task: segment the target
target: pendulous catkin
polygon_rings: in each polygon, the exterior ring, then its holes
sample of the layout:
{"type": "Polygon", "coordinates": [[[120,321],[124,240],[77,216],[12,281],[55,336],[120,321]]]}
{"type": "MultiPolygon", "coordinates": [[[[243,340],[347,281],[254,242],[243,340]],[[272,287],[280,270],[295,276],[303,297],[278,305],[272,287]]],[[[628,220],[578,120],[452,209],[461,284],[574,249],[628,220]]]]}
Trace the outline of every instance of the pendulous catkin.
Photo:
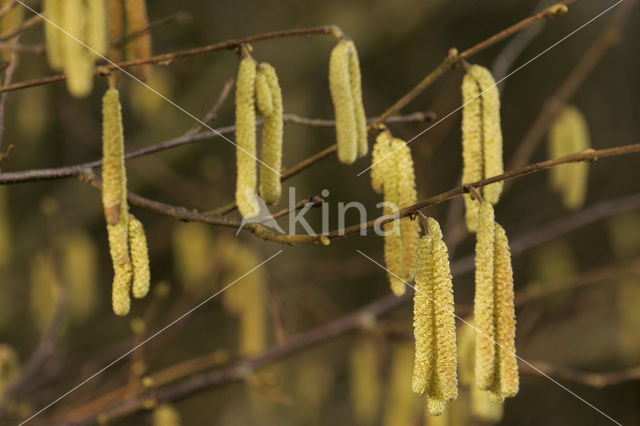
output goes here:
{"type": "Polygon", "coordinates": [[[129,235],[129,216],[126,198],[126,174],[124,162],[124,142],[121,109],[118,90],[109,88],[103,98],[103,133],[102,198],[108,233],[110,250],[115,275],[113,283],[112,300],[114,312],[118,315],[126,315],[130,307],[130,298],[129,293],[133,272],[130,256],[128,239],[129,235]]]}
{"type": "Polygon", "coordinates": [[[417,394],[427,393],[427,409],[431,415],[441,415],[447,402],[457,398],[457,353],[452,281],[447,248],[443,240],[439,224],[435,219],[428,218],[429,235],[421,238],[418,250],[418,265],[414,301],[414,331],[416,352],[413,371],[412,388],[417,394]]]}
{"type": "MultiPolygon", "coordinates": [[[[126,60],[144,59],[152,56],[152,40],[150,31],[146,31],[149,26],[147,11],[146,0],[124,0],[124,7],[125,17],[124,24],[125,30],[127,35],[136,33],[134,38],[126,43],[124,47],[125,57],[126,60]]],[[[136,67],[136,75],[143,80],[147,80],[151,74],[152,68],[152,64],[144,64],[136,67]]]]}
{"type": "MultiPolygon", "coordinates": [[[[463,78],[462,89],[463,107],[462,130],[463,164],[462,184],[470,183],[498,175],[504,173],[503,158],[503,146],[500,118],[500,104],[499,93],[489,69],[474,64],[463,78]]],[[[475,232],[477,225],[478,205],[470,194],[464,195],[466,211],[465,216],[467,227],[471,232],[475,232]]],[[[503,186],[503,181],[484,186],[481,191],[484,198],[493,205],[498,202],[503,186]]]]}
{"type": "MultiPolygon", "coordinates": [[[[64,64],[64,52],[62,42],[62,37],[65,37],[65,34],[49,22],[45,22],[45,34],[46,50],[48,62],[52,69],[57,70],[63,70],[64,64]]],[[[43,11],[48,20],[59,26],[63,25],[63,0],[44,0],[43,5],[43,11]]]]}
{"type": "Polygon", "coordinates": [[[358,134],[353,95],[351,86],[349,65],[350,47],[346,40],[341,40],[333,49],[330,56],[329,69],[329,86],[335,113],[337,146],[337,153],[339,161],[345,164],[352,164],[356,159],[358,155],[358,134]]]}
{"type": "Polygon", "coordinates": [[[123,0],[108,0],[108,23],[109,59],[114,62],[121,62],[123,57],[122,51],[122,47],[116,43],[124,36],[124,19],[123,0]]]}
{"type": "Polygon", "coordinates": [[[349,51],[349,78],[356,125],[357,143],[358,158],[365,156],[368,152],[367,126],[366,117],[362,96],[360,63],[357,51],[355,45],[352,40],[346,41],[349,51]]]}
{"type": "MultiPolygon", "coordinates": [[[[552,124],[549,133],[548,142],[549,156],[553,159],[561,157],[582,151],[590,147],[589,131],[586,120],[579,110],[573,106],[566,106],[561,111],[552,124]]],[[[579,209],[584,203],[586,195],[588,172],[588,164],[584,162],[578,162],[569,164],[562,164],[552,168],[550,174],[552,188],[561,194],[564,207],[570,210],[579,209]]]]}
{"type": "Polygon", "coordinates": [[[236,153],[237,172],[236,191],[236,203],[243,217],[250,218],[257,216],[259,212],[259,206],[256,195],[257,178],[256,157],[256,130],[255,95],[256,62],[248,57],[241,60],[238,72],[236,86],[235,112],[236,116],[236,142],[237,146],[236,153]]]}
{"type": "Polygon", "coordinates": [[[102,56],[107,54],[109,45],[108,38],[108,30],[107,26],[108,20],[108,14],[106,0],[86,0],[87,12],[86,43],[98,54],[102,56]]]}
{"type": "Polygon", "coordinates": [[[86,30],[88,22],[88,13],[87,6],[84,0],[64,0],[62,7],[62,24],[60,25],[68,34],[62,33],[60,37],[63,54],[63,63],[64,71],[67,77],[67,87],[70,93],[76,97],[85,97],[90,93],[93,87],[93,72],[94,60],[93,55],[89,49],[77,41],[86,42],[86,30]]]}
{"type": "MultiPolygon", "coordinates": [[[[413,162],[410,149],[404,141],[392,137],[386,128],[378,136],[373,150],[371,174],[372,184],[375,191],[384,193],[384,214],[388,215],[401,208],[414,204],[417,200],[413,162]]],[[[412,280],[415,275],[416,253],[418,245],[419,235],[418,223],[407,217],[382,225],[385,232],[385,258],[392,291],[399,296],[405,293],[404,282],[412,280]]]]}
{"type": "Polygon", "coordinates": [[[282,189],[280,171],[282,164],[283,136],[283,108],[282,93],[275,69],[267,63],[261,63],[256,74],[256,99],[259,112],[263,115],[264,119],[262,131],[261,160],[264,164],[260,164],[260,195],[266,204],[275,204],[280,200],[282,189]],[[258,82],[264,78],[270,102],[265,100],[259,101],[267,96],[258,94],[265,89],[258,82]],[[265,104],[260,107],[260,103],[265,104]]]}
{"type": "Polygon", "coordinates": [[[133,269],[132,293],[135,298],[141,298],[145,297],[149,290],[150,284],[150,273],[148,252],[147,241],[142,223],[132,215],[129,215],[129,220],[128,239],[129,243],[131,260],[133,269]]]}
{"type": "Polygon", "coordinates": [[[273,108],[273,102],[271,90],[267,82],[264,67],[265,64],[259,64],[256,74],[255,85],[256,107],[259,114],[264,117],[271,115],[273,108]]]}
{"type": "Polygon", "coordinates": [[[493,207],[489,202],[483,201],[479,207],[478,222],[475,250],[475,281],[474,314],[477,329],[475,357],[475,374],[476,386],[481,389],[490,389],[494,381],[495,339],[494,312],[494,257],[495,221],[493,207]]]}

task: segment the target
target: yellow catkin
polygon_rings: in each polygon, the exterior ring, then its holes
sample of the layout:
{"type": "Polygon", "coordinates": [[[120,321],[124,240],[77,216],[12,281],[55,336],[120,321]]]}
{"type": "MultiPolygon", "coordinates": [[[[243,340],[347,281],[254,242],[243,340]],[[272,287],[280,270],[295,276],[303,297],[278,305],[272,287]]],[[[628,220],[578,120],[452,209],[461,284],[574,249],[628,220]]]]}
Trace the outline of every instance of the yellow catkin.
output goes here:
{"type": "Polygon", "coordinates": [[[86,0],[87,8],[87,16],[86,39],[88,45],[100,55],[106,55],[109,47],[108,38],[108,28],[107,30],[108,14],[106,0],[86,0]]]}
{"type": "MultiPolygon", "coordinates": [[[[146,29],[149,27],[147,12],[146,0],[124,0],[125,22],[125,28],[126,34],[130,34],[137,33],[146,29]]],[[[152,54],[152,40],[150,31],[145,31],[144,33],[138,34],[124,46],[125,56],[125,60],[131,60],[149,58],[152,54]]],[[[151,74],[152,68],[152,64],[145,64],[140,66],[136,67],[136,73],[139,78],[143,80],[147,80],[151,74]]]]}
{"type": "Polygon", "coordinates": [[[93,87],[93,79],[94,63],[93,54],[80,42],[86,42],[86,29],[88,12],[86,4],[84,0],[65,0],[62,9],[62,28],[69,34],[61,33],[61,40],[63,55],[64,70],[67,77],[67,87],[70,93],[75,97],[85,97],[90,93],[93,87]]]}
{"type": "Polygon", "coordinates": [[[374,424],[378,414],[381,392],[379,354],[375,339],[368,336],[357,337],[351,348],[349,359],[350,387],[350,393],[354,416],[358,423],[362,425],[370,425],[374,424]]]}
{"type": "MultiPolygon", "coordinates": [[[[403,208],[415,204],[417,201],[414,167],[410,149],[408,145],[403,141],[397,138],[392,141],[392,151],[395,151],[393,155],[387,159],[389,161],[394,160],[398,175],[397,182],[397,204],[398,208],[403,208]]],[[[403,257],[404,269],[403,278],[407,281],[412,281],[415,275],[417,246],[420,235],[420,229],[417,220],[413,220],[409,217],[400,219],[400,228],[404,254],[403,257]]]]}
{"type": "MultiPolygon", "coordinates": [[[[46,51],[48,62],[52,69],[57,70],[62,70],[64,66],[64,54],[62,42],[62,38],[66,35],[48,21],[45,25],[45,31],[46,51]]],[[[59,26],[63,26],[63,0],[44,0],[43,5],[43,11],[48,20],[59,26]]]]}
{"type": "Polygon", "coordinates": [[[123,58],[122,47],[115,44],[124,36],[124,19],[123,0],[108,0],[108,26],[109,50],[109,59],[114,62],[120,62],[123,58]]]}
{"type": "Polygon", "coordinates": [[[126,315],[130,307],[130,301],[129,290],[133,273],[129,251],[128,236],[128,208],[126,200],[126,173],[124,163],[124,142],[122,124],[121,108],[118,91],[114,89],[108,89],[103,99],[103,153],[102,176],[103,185],[102,198],[108,233],[110,250],[115,275],[113,283],[112,300],[114,312],[118,315],[126,315]]]}
{"type": "MultiPolygon", "coordinates": [[[[23,21],[24,17],[24,12],[25,8],[18,4],[14,7],[0,19],[0,34],[6,34],[12,31],[18,27],[23,21]]],[[[1,52],[3,60],[10,61],[11,55],[11,51],[7,50],[1,52]]],[[[15,0],[2,0],[0,3],[0,8],[6,6],[15,0]]]]}
{"type": "Polygon", "coordinates": [[[357,149],[359,158],[365,156],[368,152],[367,126],[365,110],[362,98],[361,77],[360,65],[357,51],[354,42],[350,40],[346,42],[349,50],[349,75],[351,91],[352,101],[353,102],[357,136],[357,149]]]}
{"type": "Polygon", "coordinates": [[[412,382],[412,389],[414,393],[421,395],[426,392],[433,373],[432,367],[433,353],[435,349],[435,336],[433,332],[434,314],[432,307],[433,293],[433,273],[432,238],[429,234],[420,239],[417,253],[418,261],[415,282],[413,317],[413,328],[415,343],[415,353],[412,382]]]}
{"type": "Polygon", "coordinates": [[[173,405],[167,404],[160,404],[154,409],[152,418],[152,422],[153,426],[179,426],[182,424],[180,415],[173,405]]]}
{"type": "Polygon", "coordinates": [[[257,178],[256,159],[256,132],[255,95],[256,62],[251,58],[243,58],[240,63],[236,84],[236,130],[235,134],[237,147],[236,154],[237,170],[236,193],[236,203],[241,214],[246,218],[255,217],[259,212],[259,207],[256,195],[257,178]]]}
{"type": "Polygon", "coordinates": [[[257,111],[264,117],[271,115],[273,108],[273,102],[271,90],[267,82],[265,72],[263,66],[266,64],[260,64],[256,74],[255,84],[256,104],[257,111]]]}
{"type": "Polygon", "coordinates": [[[142,298],[148,293],[150,285],[150,275],[149,260],[147,242],[144,229],[142,223],[131,214],[129,217],[129,242],[131,259],[133,270],[132,295],[136,298],[142,298]]]}
{"type": "Polygon", "coordinates": [[[407,385],[408,381],[411,380],[411,362],[413,349],[409,346],[404,344],[395,344],[391,349],[391,363],[389,375],[389,382],[387,386],[387,393],[384,398],[385,402],[385,410],[382,425],[387,426],[408,425],[415,421],[416,417],[420,415],[420,399],[413,394],[407,385]]]}
{"type": "Polygon", "coordinates": [[[391,147],[392,137],[388,131],[384,130],[378,134],[372,151],[371,179],[372,188],[378,193],[383,193],[384,178],[386,174],[386,167],[393,162],[391,161],[380,161],[386,158],[391,153],[391,147]]]}
{"type": "Polygon", "coordinates": [[[275,69],[270,65],[266,63],[261,63],[256,76],[256,97],[258,85],[257,82],[259,76],[264,76],[270,94],[271,104],[271,114],[265,115],[262,131],[261,160],[264,164],[260,164],[260,195],[265,203],[270,204],[274,204],[279,201],[282,193],[281,177],[278,173],[281,169],[283,145],[283,107],[282,94],[275,69]]]}
{"type": "MultiPolygon", "coordinates": [[[[387,273],[389,279],[392,292],[397,296],[403,295],[407,289],[403,279],[405,274],[404,259],[405,252],[403,246],[401,227],[398,221],[392,221],[383,225],[383,229],[385,233],[384,240],[384,250],[387,273]]],[[[392,214],[398,207],[398,188],[396,184],[399,177],[398,171],[393,162],[394,167],[386,167],[384,179],[384,205],[383,212],[385,215],[392,214]]]]}
{"type": "Polygon", "coordinates": [[[495,223],[493,206],[485,201],[480,204],[475,250],[475,281],[474,314],[477,330],[476,341],[475,372],[476,386],[482,389],[489,389],[494,382],[495,345],[494,308],[494,257],[495,223]]]}
{"type": "Polygon", "coordinates": [[[96,305],[98,289],[96,285],[97,275],[97,254],[95,245],[91,237],[87,232],[78,230],[65,233],[61,242],[61,265],[60,269],[62,280],[67,290],[67,309],[72,319],[76,322],[83,322],[93,313],[96,305]]]}
{"type": "MultiPolygon", "coordinates": [[[[495,81],[489,70],[479,65],[472,65],[470,72],[476,80],[482,94],[481,97],[482,111],[483,163],[484,168],[483,175],[485,179],[504,173],[503,158],[503,144],[500,120],[500,103],[499,92],[496,86],[495,81]]],[[[503,188],[504,182],[500,181],[483,187],[482,192],[485,200],[495,205],[498,201],[503,188]]]]}
{"type": "MultiPolygon", "coordinates": [[[[588,128],[585,118],[575,106],[565,106],[558,115],[551,126],[548,139],[549,155],[553,159],[582,151],[590,147],[590,141],[588,128]]],[[[574,210],[579,208],[585,203],[588,173],[588,164],[584,162],[577,163],[565,164],[553,167],[550,172],[551,186],[562,195],[563,204],[567,209],[574,210]]]]}
{"type": "Polygon", "coordinates": [[[192,222],[190,223],[176,223],[173,232],[173,248],[175,269],[178,281],[183,287],[186,292],[195,296],[199,296],[210,290],[209,283],[212,279],[214,260],[212,249],[213,236],[211,231],[211,227],[203,223],[192,222]]]}
{"type": "Polygon", "coordinates": [[[518,393],[519,385],[519,378],[515,344],[515,332],[516,326],[514,304],[513,273],[509,245],[506,233],[503,227],[495,223],[494,260],[495,311],[496,338],[496,353],[499,359],[499,385],[494,386],[493,391],[504,397],[513,397],[518,393]]]}
{"type": "Polygon", "coordinates": [[[345,164],[352,164],[356,159],[358,155],[358,135],[354,104],[351,86],[349,68],[349,58],[350,48],[346,41],[342,40],[333,48],[330,56],[329,71],[329,83],[331,95],[335,113],[337,146],[337,153],[339,161],[345,164]]]}
{"type": "MultiPolygon", "coordinates": [[[[478,86],[474,77],[470,73],[466,73],[463,79],[462,88],[462,101],[464,105],[462,115],[462,154],[463,160],[462,183],[465,184],[475,182],[481,180],[483,176],[482,137],[482,110],[479,86],[478,86]]],[[[464,194],[465,210],[465,218],[467,227],[470,232],[475,232],[477,228],[478,214],[478,202],[469,194],[464,194]]]]}
{"type": "Polygon", "coordinates": [[[6,344],[0,344],[0,401],[3,401],[3,396],[8,387],[10,386],[19,373],[20,364],[18,355],[14,348],[6,344]]]}

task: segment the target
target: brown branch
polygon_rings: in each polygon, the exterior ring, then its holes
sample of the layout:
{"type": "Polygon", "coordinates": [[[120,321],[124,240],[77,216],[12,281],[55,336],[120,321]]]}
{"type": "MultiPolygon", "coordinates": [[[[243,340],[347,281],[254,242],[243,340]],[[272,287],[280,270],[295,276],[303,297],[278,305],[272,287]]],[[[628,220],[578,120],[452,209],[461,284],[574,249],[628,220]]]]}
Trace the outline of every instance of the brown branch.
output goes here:
{"type": "MultiPolygon", "coordinates": [[[[318,243],[323,238],[335,239],[352,234],[358,233],[363,229],[371,229],[377,224],[381,225],[406,216],[430,206],[443,202],[463,194],[465,190],[462,185],[448,191],[421,201],[415,204],[401,209],[389,215],[383,215],[367,222],[332,231],[327,234],[278,234],[271,229],[258,223],[247,223],[242,229],[250,232],[263,239],[286,244],[309,243],[318,243]]],[[[520,169],[510,171],[494,177],[471,183],[472,186],[476,188],[488,185],[495,182],[508,180],[546,169],[558,165],[572,162],[593,161],[603,158],[640,152],[640,143],[595,151],[589,150],[584,152],[533,164],[520,169]]],[[[145,198],[133,193],[129,192],[128,199],[130,203],[179,220],[199,221],[219,226],[238,228],[241,223],[221,217],[189,210],[185,208],[166,204],[145,198]]],[[[90,169],[80,175],[81,179],[91,184],[96,188],[100,188],[99,180],[90,169]]]]}
{"type": "MultiPolygon", "coordinates": [[[[222,89],[215,102],[209,111],[202,117],[201,122],[207,124],[217,119],[219,110],[222,105],[228,97],[230,93],[235,81],[233,77],[228,77],[225,81],[222,89]]],[[[203,125],[199,122],[184,134],[189,135],[199,133],[202,129],[203,125]]]]}
{"type": "Polygon", "coordinates": [[[187,23],[191,20],[190,14],[183,12],[178,12],[173,14],[157,20],[150,23],[147,27],[131,33],[122,36],[116,39],[111,42],[111,46],[116,47],[122,47],[130,41],[143,35],[158,27],[163,25],[174,21],[180,24],[187,23]]]}
{"type": "MultiPolygon", "coordinates": [[[[223,42],[201,47],[157,55],[149,57],[112,64],[102,65],[95,68],[94,73],[95,76],[103,76],[105,68],[111,71],[147,64],[168,63],[174,60],[201,55],[217,51],[234,49],[242,45],[262,41],[289,37],[313,35],[313,34],[334,35],[337,29],[335,26],[323,26],[311,28],[279,31],[237,39],[230,40],[223,42]]],[[[0,92],[12,91],[49,84],[66,80],[66,76],[62,74],[17,83],[6,87],[0,88],[0,92]]]]}
{"type": "Polygon", "coordinates": [[[531,156],[542,140],[551,122],[560,110],[575,93],[599,62],[608,49],[617,44],[620,38],[620,32],[629,17],[631,9],[635,6],[636,0],[626,0],[621,5],[609,22],[606,28],[584,54],[553,95],[545,103],[540,113],[528,130],[509,164],[509,168],[517,168],[527,163],[531,156]]]}
{"type": "Polygon", "coordinates": [[[546,375],[557,379],[564,380],[596,388],[602,388],[632,381],[636,381],[640,380],[640,366],[630,368],[616,371],[604,372],[591,372],[575,369],[568,367],[553,365],[543,361],[530,362],[534,367],[522,362],[519,363],[520,372],[524,374],[543,377],[546,375]]]}
{"type": "Polygon", "coordinates": [[[4,42],[0,42],[0,51],[10,51],[31,53],[42,54],[45,52],[45,45],[31,45],[27,44],[27,45],[8,43],[4,42]]]}

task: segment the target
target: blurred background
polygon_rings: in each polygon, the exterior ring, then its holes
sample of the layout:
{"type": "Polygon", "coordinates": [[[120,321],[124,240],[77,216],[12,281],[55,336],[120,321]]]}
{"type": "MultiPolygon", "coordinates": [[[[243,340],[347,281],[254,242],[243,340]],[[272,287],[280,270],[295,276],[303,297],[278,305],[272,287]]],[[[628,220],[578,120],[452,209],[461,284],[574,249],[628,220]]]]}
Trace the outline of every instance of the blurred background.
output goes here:
{"type": "MultiPolygon", "coordinates": [[[[61,424],[90,417],[140,393],[152,402],[156,391],[204,372],[224,369],[308,331],[327,324],[390,294],[385,271],[355,251],[383,261],[383,239],[373,235],[335,239],[329,247],[310,244],[287,246],[261,240],[248,233],[197,223],[185,223],[132,206],[131,210],[145,225],[151,259],[152,291],[145,299],[135,300],[128,317],[115,317],[110,306],[112,270],[99,191],[73,179],[0,186],[0,361],[3,365],[0,394],[28,363],[44,335],[51,346],[36,372],[5,402],[1,424],[17,424],[143,340],[281,249],[280,255],[34,419],[32,424],[61,424]]],[[[560,196],[550,189],[548,171],[514,180],[495,209],[514,246],[513,262],[518,303],[517,349],[523,359],[549,367],[551,376],[622,424],[640,424],[640,385],[631,376],[609,384],[610,374],[640,366],[640,215],[638,155],[599,160],[590,165],[586,201],[580,211],[565,210],[560,196]]],[[[410,380],[413,357],[411,299],[337,337],[306,346],[253,371],[243,380],[215,385],[156,409],[143,410],[109,424],[159,424],[177,413],[184,425],[353,425],[486,424],[523,425],[606,424],[609,420],[547,378],[522,371],[520,394],[499,406],[483,406],[461,382],[460,397],[440,420],[425,418],[423,398],[411,394],[410,380]]],[[[552,3],[536,1],[443,2],[438,0],[279,2],[253,1],[224,2],[155,0],[147,3],[150,22],[167,21],[153,28],[153,53],[164,53],[272,31],[335,24],[353,39],[360,55],[364,104],[369,117],[380,114],[440,63],[452,46],[462,51],[552,3]]],[[[101,158],[101,98],[108,84],[99,77],[90,98],[71,98],[63,82],[7,93],[1,149],[15,146],[2,171],[6,172],[71,165],[101,158]]],[[[627,24],[621,32],[606,33],[610,43],[568,101],[579,109],[587,121],[594,150],[640,142],[640,79],[636,40],[640,39],[637,8],[626,11],[627,24]]],[[[234,200],[235,147],[218,137],[127,161],[129,189],[148,198],[205,212],[234,200]]],[[[501,83],[505,162],[507,166],[538,116],[623,6],[617,6],[501,83]]],[[[276,67],[283,92],[285,113],[331,120],[333,112],[327,81],[329,54],[336,41],[332,36],[316,35],[255,42],[252,56],[276,67]]],[[[212,107],[228,78],[234,78],[239,61],[233,51],[221,51],[155,66],[148,84],[196,116],[212,107]]],[[[612,5],[613,1],[580,0],[570,5],[568,15],[546,20],[473,56],[469,61],[493,69],[498,80],[612,5]]],[[[380,196],[371,190],[369,175],[355,176],[370,164],[370,156],[345,167],[333,155],[286,182],[283,189],[295,187],[297,201],[328,191],[329,229],[337,229],[337,202],[360,201],[367,206],[368,220],[378,216],[380,196]]],[[[192,119],[124,75],[119,81],[127,152],[182,135],[195,125],[192,119]]],[[[461,171],[460,112],[455,112],[411,143],[419,200],[456,187],[461,171]]],[[[473,298],[473,270],[468,266],[475,239],[461,227],[461,199],[432,206],[423,212],[440,220],[451,251],[456,307],[467,318],[473,298]]],[[[333,128],[286,124],[283,163],[287,168],[335,143],[333,128]]],[[[429,111],[442,118],[460,106],[461,68],[448,72],[401,112],[429,111]]],[[[14,83],[53,74],[42,51],[20,53],[14,83]]],[[[390,123],[392,134],[408,141],[431,123],[390,123]]],[[[233,125],[233,91],[220,109],[212,127],[233,125]]],[[[529,163],[547,159],[546,122],[529,163]]],[[[20,44],[42,46],[42,25],[23,32],[20,44]]],[[[322,231],[319,208],[305,215],[316,231],[322,231]]],[[[351,209],[345,225],[360,223],[356,211],[351,209]]],[[[460,345],[467,341],[460,321],[460,345]]],[[[285,196],[274,212],[286,207],[285,196]]]]}

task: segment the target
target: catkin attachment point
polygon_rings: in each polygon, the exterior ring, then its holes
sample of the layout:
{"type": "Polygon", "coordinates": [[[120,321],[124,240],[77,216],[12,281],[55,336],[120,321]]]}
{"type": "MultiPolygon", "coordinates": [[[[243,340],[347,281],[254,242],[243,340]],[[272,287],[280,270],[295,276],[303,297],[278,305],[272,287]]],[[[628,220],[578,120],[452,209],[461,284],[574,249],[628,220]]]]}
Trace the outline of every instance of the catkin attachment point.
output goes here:
{"type": "Polygon", "coordinates": [[[568,8],[565,4],[559,3],[550,7],[549,9],[552,15],[556,16],[560,16],[564,15],[568,12],[568,8]]]}

